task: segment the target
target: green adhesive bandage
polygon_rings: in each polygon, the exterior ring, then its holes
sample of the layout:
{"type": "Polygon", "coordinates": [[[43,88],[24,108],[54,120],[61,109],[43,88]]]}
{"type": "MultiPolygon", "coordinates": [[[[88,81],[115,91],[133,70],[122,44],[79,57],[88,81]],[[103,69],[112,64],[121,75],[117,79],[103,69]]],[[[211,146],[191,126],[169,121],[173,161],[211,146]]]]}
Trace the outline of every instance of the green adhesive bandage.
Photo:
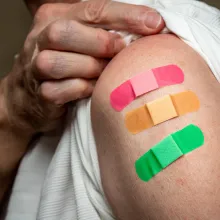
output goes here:
{"type": "Polygon", "coordinates": [[[154,176],[169,165],[179,158],[188,153],[203,145],[204,143],[204,136],[200,128],[192,124],[172,134],[167,137],[153,147],[146,153],[137,160],[135,164],[136,171],[140,179],[144,181],[148,181],[154,176]]]}

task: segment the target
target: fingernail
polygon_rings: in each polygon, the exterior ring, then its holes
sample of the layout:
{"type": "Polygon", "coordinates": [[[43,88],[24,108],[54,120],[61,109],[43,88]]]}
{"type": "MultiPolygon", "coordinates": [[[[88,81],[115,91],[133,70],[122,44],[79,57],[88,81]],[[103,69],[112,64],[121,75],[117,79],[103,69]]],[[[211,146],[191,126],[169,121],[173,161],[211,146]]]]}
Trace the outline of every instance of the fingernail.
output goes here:
{"type": "Polygon", "coordinates": [[[162,21],[162,19],[161,15],[157,12],[151,11],[153,12],[148,12],[145,19],[145,25],[149,28],[154,29],[158,28],[159,24],[160,25],[162,21]]]}

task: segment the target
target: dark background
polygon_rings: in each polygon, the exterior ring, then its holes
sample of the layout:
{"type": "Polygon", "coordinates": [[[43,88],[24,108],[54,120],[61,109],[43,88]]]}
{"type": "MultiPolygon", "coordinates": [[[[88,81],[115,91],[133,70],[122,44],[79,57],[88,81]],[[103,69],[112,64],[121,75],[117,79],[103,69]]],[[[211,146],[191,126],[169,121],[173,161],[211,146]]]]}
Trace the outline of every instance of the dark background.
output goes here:
{"type": "MultiPolygon", "coordinates": [[[[24,4],[22,0],[1,0],[0,13],[0,77],[10,71],[14,56],[19,50],[29,29],[31,22],[31,17],[24,4]]],[[[220,8],[220,0],[204,0],[208,3],[220,8]]]]}

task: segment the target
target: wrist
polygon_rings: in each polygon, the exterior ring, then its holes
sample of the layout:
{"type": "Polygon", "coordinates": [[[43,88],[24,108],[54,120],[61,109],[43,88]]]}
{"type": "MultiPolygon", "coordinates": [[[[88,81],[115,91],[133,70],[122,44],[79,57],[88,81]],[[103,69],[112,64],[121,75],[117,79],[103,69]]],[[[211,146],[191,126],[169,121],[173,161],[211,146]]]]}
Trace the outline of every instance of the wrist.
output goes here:
{"type": "MultiPolygon", "coordinates": [[[[34,132],[30,131],[32,130],[26,131],[20,127],[19,128],[19,124],[21,124],[21,122],[12,120],[12,118],[16,118],[17,117],[9,114],[13,112],[14,111],[9,111],[9,107],[7,103],[8,102],[6,93],[6,82],[7,78],[5,76],[0,82],[0,131],[1,133],[4,132],[8,133],[11,136],[18,136],[20,141],[23,142],[22,140],[26,141],[31,139],[34,134],[34,132]]],[[[13,107],[12,105],[11,108],[13,107]]]]}
{"type": "Polygon", "coordinates": [[[28,146],[29,143],[32,137],[32,135],[20,131],[15,127],[10,124],[8,117],[7,109],[5,99],[4,92],[4,88],[3,83],[4,85],[4,78],[0,83],[0,179],[4,176],[8,176],[14,170],[15,170],[18,164],[21,159],[25,154],[27,152],[28,146]]]}

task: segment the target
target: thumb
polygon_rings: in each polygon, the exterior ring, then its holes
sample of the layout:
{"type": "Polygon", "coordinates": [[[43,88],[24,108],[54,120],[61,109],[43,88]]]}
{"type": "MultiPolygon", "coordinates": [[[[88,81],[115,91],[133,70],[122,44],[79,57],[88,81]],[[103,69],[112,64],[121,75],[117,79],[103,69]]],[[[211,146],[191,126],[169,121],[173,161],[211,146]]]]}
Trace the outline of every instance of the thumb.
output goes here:
{"type": "Polygon", "coordinates": [[[92,0],[88,1],[74,4],[70,11],[69,17],[83,23],[97,27],[109,30],[111,29],[123,31],[127,31],[131,33],[139,34],[144,35],[149,35],[158,33],[164,28],[165,24],[161,15],[153,9],[145,6],[136,5],[128,4],[106,0],[92,0]]]}

